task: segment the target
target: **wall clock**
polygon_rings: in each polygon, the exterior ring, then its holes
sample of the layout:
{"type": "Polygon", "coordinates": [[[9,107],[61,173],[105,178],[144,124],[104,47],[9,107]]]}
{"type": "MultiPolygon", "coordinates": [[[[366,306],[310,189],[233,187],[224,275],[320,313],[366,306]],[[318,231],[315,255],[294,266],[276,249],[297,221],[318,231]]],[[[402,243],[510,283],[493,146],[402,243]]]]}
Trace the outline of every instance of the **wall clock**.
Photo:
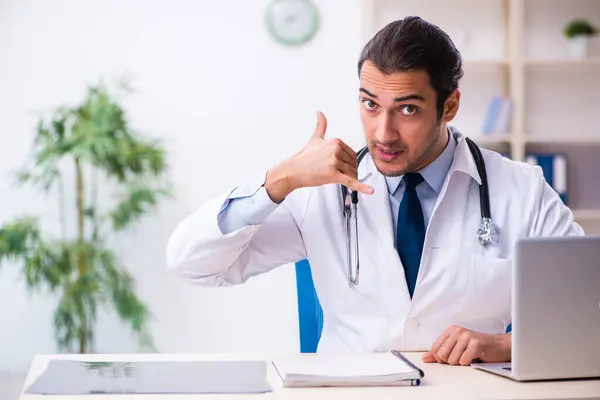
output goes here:
{"type": "Polygon", "coordinates": [[[267,29],[276,41],[282,44],[291,46],[304,44],[310,40],[317,32],[319,25],[319,18],[317,9],[311,0],[271,0],[267,8],[265,17],[267,29]]]}

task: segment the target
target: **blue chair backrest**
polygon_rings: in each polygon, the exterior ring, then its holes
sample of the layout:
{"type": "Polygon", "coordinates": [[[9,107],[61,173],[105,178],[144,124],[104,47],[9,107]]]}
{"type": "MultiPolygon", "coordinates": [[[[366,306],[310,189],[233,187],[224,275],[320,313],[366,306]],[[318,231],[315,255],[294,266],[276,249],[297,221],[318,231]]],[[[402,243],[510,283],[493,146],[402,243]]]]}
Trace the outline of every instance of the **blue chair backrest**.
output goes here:
{"type": "MultiPolygon", "coordinates": [[[[308,260],[303,260],[295,264],[297,290],[300,342],[300,351],[303,353],[315,353],[321,336],[323,324],[323,312],[315,289],[310,266],[308,260]]],[[[507,327],[506,332],[512,332],[512,323],[507,327]]]]}
{"type": "Polygon", "coordinates": [[[315,353],[321,336],[323,324],[323,314],[314,285],[310,265],[308,260],[303,260],[295,264],[297,290],[298,304],[300,351],[303,353],[315,353]]]}

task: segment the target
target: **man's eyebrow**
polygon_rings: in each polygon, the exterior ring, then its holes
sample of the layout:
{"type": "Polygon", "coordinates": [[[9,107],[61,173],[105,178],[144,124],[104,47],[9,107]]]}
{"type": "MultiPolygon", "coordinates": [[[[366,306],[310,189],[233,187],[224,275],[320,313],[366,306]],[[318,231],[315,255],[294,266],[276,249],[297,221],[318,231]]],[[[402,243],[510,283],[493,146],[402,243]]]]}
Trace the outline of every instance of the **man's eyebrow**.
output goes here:
{"type": "Polygon", "coordinates": [[[378,97],[374,94],[370,92],[366,89],[361,87],[359,90],[360,91],[365,93],[370,96],[374,98],[376,98],[378,97]]]}
{"type": "Polygon", "coordinates": [[[393,100],[396,102],[401,102],[409,100],[419,100],[424,102],[425,100],[423,96],[416,94],[413,94],[409,95],[398,97],[393,100]]]}
{"type": "MultiPolygon", "coordinates": [[[[393,100],[396,102],[401,102],[409,100],[419,100],[424,102],[425,100],[423,96],[416,94],[411,94],[404,96],[398,97],[393,100]]],[[[361,87],[359,90],[360,91],[365,93],[371,97],[375,99],[378,97],[376,95],[361,87]]]]}

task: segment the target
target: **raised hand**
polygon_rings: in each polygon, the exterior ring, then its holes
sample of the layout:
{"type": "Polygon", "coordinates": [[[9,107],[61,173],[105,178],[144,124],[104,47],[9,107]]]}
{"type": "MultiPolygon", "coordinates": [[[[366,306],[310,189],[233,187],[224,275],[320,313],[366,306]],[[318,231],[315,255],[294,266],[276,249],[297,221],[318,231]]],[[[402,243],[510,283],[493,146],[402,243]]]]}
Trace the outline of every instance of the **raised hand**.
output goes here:
{"type": "Polygon", "coordinates": [[[309,141],[302,150],[276,167],[269,171],[265,185],[271,199],[276,202],[282,201],[289,193],[298,188],[318,186],[336,183],[341,184],[365,194],[373,194],[373,188],[357,180],[357,154],[346,144],[338,138],[326,139],[327,121],[323,113],[317,112],[317,125],[309,141]]]}

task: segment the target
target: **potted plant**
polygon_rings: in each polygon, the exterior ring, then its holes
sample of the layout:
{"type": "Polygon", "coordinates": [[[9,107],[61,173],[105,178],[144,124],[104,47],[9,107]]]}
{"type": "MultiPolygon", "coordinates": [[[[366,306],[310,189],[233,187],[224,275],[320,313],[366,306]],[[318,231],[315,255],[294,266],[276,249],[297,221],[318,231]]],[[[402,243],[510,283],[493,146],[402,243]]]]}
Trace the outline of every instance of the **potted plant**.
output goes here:
{"type": "Polygon", "coordinates": [[[589,39],[598,33],[598,29],[585,19],[578,18],[570,21],[565,27],[563,32],[566,38],[568,39],[572,56],[578,59],[583,59],[587,57],[589,39]]]}
{"type": "MultiPolygon", "coordinates": [[[[130,227],[148,212],[155,208],[161,197],[169,194],[164,177],[166,171],[165,152],[158,141],[143,137],[132,129],[116,96],[101,84],[89,88],[82,102],[71,107],[61,107],[53,111],[50,117],[40,119],[35,132],[32,152],[27,164],[17,175],[19,185],[28,183],[59,200],[59,233],[53,235],[44,231],[36,216],[19,216],[0,227],[0,265],[10,263],[20,267],[27,288],[31,291],[44,291],[58,295],[58,304],[54,314],[54,333],[59,350],[84,352],[92,351],[97,310],[102,306],[113,310],[134,332],[143,346],[153,348],[152,339],[148,331],[150,312],[135,292],[135,281],[108,245],[119,233],[130,227]]],[[[123,84],[118,89],[127,89],[123,84]]]]}

